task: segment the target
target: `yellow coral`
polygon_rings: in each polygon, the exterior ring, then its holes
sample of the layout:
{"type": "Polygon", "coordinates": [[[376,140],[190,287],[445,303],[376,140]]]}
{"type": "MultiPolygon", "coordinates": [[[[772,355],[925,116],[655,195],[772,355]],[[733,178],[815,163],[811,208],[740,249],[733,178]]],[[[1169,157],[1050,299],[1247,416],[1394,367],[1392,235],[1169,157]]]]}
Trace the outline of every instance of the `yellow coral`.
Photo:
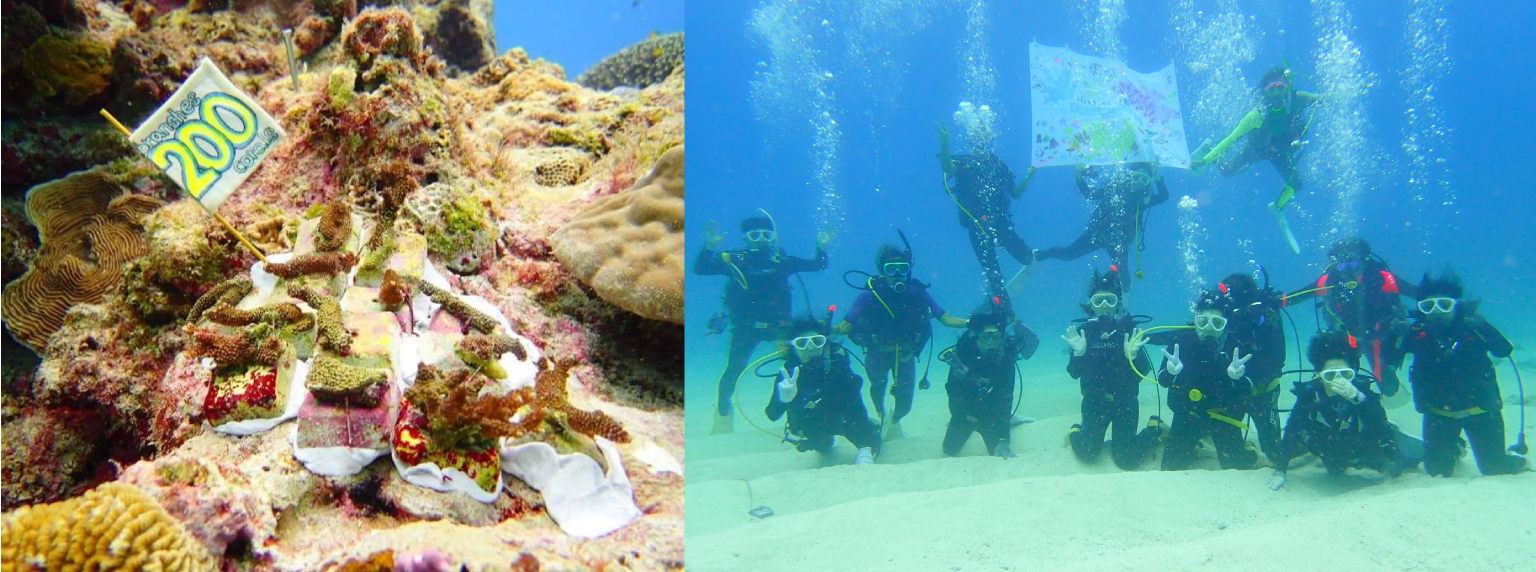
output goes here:
{"type": "Polygon", "coordinates": [[[605,300],[647,318],[682,324],[684,312],[683,224],[684,220],[684,148],[680,145],[663,154],[652,171],[628,190],[599,200],[573,218],[571,222],[550,236],[555,255],[605,300]]]}
{"type": "Polygon", "coordinates": [[[205,548],[192,538],[183,525],[174,519],[152,498],[137,487],[111,481],[80,497],[62,502],[20,508],[3,517],[0,563],[4,570],[152,570],[169,571],[214,569],[214,561],[205,548]]]}
{"type": "Polygon", "coordinates": [[[535,181],[539,186],[554,187],[570,186],[581,182],[585,178],[588,166],[584,152],[560,156],[535,166],[535,181]]]}

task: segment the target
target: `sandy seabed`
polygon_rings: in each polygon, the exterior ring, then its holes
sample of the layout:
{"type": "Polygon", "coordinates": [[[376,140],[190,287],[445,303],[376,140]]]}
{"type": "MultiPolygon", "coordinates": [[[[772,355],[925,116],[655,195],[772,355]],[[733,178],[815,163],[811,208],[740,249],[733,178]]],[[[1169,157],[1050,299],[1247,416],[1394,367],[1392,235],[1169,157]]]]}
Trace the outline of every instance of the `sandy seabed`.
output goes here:
{"type": "MultiPolygon", "coordinates": [[[[711,408],[723,356],[689,354],[687,369],[686,554],[691,571],[915,570],[988,571],[1100,570],[1411,570],[1415,571],[1536,570],[1536,473],[1482,478],[1470,454],[1457,465],[1454,478],[1431,478],[1418,469],[1386,482],[1375,482],[1373,471],[1352,471],[1343,479],[1330,478],[1317,462],[1291,469],[1287,488],[1275,493],[1264,486],[1272,470],[1219,471],[1214,459],[1203,459],[1193,471],[1159,472],[1160,450],[1134,472],[1121,471],[1110,461],[1108,447],[1094,463],[1080,462],[1065,445],[1065,434],[1080,419],[1078,383],[1065,375],[1065,359],[1047,342],[1036,359],[1023,363],[1022,414],[1039,420],[1012,430],[1013,459],[987,458],[979,435],[974,435],[957,458],[943,458],[939,448],[948,417],[942,362],[933,367],[930,390],[919,390],[912,414],[902,421],[906,438],[886,443],[874,466],[852,466],[853,447],[840,438],[825,468],[817,453],[799,453],[736,416],[734,434],[710,436],[711,408]],[[758,504],[772,508],[774,516],[758,520],[746,512],[758,504]]],[[[737,393],[739,408],[767,432],[778,435],[782,423],[767,423],[762,411],[770,383],[747,374],[737,393]]],[[[1389,417],[1411,435],[1420,434],[1421,417],[1402,395],[1389,401],[1389,417]]],[[[1147,383],[1141,391],[1141,421],[1158,412],[1155,388],[1147,383]]],[[[1513,444],[1520,421],[1518,405],[1504,408],[1509,443],[1513,444]]],[[[1504,394],[1515,393],[1507,363],[1498,369],[1504,394]]],[[[1526,406],[1527,431],[1536,423],[1536,406],[1526,406]]],[[[1295,399],[1284,392],[1282,409],[1295,399]]]]}

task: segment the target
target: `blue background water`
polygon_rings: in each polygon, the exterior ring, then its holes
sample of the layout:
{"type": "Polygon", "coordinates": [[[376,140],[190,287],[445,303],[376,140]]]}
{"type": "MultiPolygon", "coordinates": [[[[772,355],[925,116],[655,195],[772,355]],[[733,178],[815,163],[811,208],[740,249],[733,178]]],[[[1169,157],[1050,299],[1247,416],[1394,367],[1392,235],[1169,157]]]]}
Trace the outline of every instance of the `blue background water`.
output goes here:
{"type": "MultiPolygon", "coordinates": [[[[1406,156],[1402,149],[1407,104],[1399,73],[1408,63],[1403,31],[1407,2],[1357,2],[1349,6],[1362,59],[1376,79],[1365,102],[1370,142],[1386,161],[1367,182],[1356,208],[1359,233],[1403,276],[1416,282],[1424,271],[1450,264],[1465,278],[1470,294],[1484,299],[1484,313],[1518,344],[1535,336],[1526,302],[1536,276],[1531,218],[1536,210],[1528,182],[1534,167],[1529,137],[1536,132],[1536,59],[1531,56],[1536,10],[1529,2],[1448,3],[1450,72],[1437,83],[1451,143],[1443,153],[1457,199],[1454,207],[1428,207],[1408,201],[1406,156]]],[[[983,299],[980,268],[939,181],[934,121],[948,121],[962,97],[960,56],[967,26],[963,9],[934,10],[931,24],[894,45],[885,59],[909,63],[899,85],[874,75],[865,86],[834,78],[837,100],[831,112],[841,127],[837,184],[847,211],[826,272],[804,275],[813,307],[848,306],[855,293],[839,279],[845,269],[871,270],[875,249],[903,228],[914,244],[916,277],[934,283],[933,294],[952,313],[963,315],[983,299]],[[890,113],[870,114],[871,95],[891,91],[898,94],[890,113]]],[[[760,207],[773,213],[781,233],[780,245],[793,255],[810,256],[816,231],[811,214],[819,199],[809,127],[790,113],[778,120],[795,126],[787,136],[756,119],[750,102],[752,73],[771,62],[768,50],[750,38],[748,24],[754,2],[691,2],[686,9],[693,49],[690,55],[690,132],[689,265],[700,247],[703,224],[714,219],[728,235],[721,249],[742,247],[736,224],[760,207]]],[[[1273,199],[1281,181],[1267,161],[1232,179],[1164,170],[1173,199],[1150,212],[1142,267],[1148,278],[1136,284],[1130,310],[1153,315],[1159,324],[1184,323],[1191,293],[1176,251],[1180,232],[1175,204],[1183,194],[1197,197],[1206,239],[1200,241],[1200,274],[1208,287],[1231,271],[1250,271],[1250,259],[1267,267],[1276,287],[1290,290],[1315,281],[1327,259],[1324,234],[1335,199],[1325,186],[1314,182],[1296,202],[1312,219],[1291,221],[1303,243],[1302,255],[1291,254],[1262,205],[1273,199]]],[[[998,96],[990,105],[1001,114],[1000,156],[1021,176],[1027,164],[1029,129],[1028,42],[1081,49],[1080,21],[1063,2],[993,2],[986,14],[998,96]]],[[[1106,269],[1109,260],[1100,253],[1071,262],[1045,261],[1015,306],[1045,341],[1033,367],[1060,368],[1058,333],[1076,316],[1091,265],[1106,269]]],[[[1043,168],[1012,212],[1021,234],[1033,248],[1066,245],[1082,231],[1090,209],[1072,185],[1072,168],[1043,168]]],[[[1258,57],[1244,67],[1249,85],[1285,56],[1295,69],[1312,75],[1318,42],[1310,2],[1243,3],[1261,32],[1258,57]]],[[[705,337],[707,318],[719,310],[724,278],[689,275],[687,298],[689,416],[709,411],[692,402],[709,402],[725,351],[725,336],[705,337]]],[[[1131,2],[1119,34],[1132,69],[1155,72],[1174,60],[1167,2],[1131,2]]],[[[835,29],[819,35],[827,69],[840,71],[841,45],[835,29]]],[[[1302,343],[1315,331],[1311,303],[1292,313],[1300,324],[1302,343]]],[[[1225,135],[1191,128],[1190,140],[1225,135]]],[[[1180,95],[1187,115],[1195,97],[1186,91],[1180,95]]],[[[1005,275],[1019,267],[1001,254],[1005,275]]],[[[954,339],[947,332],[937,338],[942,349],[954,339]]],[[[805,310],[796,282],[796,312],[805,310]]]]}
{"type": "Polygon", "coordinates": [[[497,0],[494,7],[493,24],[499,54],[515,47],[523,47],[533,58],[543,58],[562,65],[572,79],[603,58],[646,38],[652,31],[663,34],[684,30],[684,0],[642,0],[638,4],[632,0],[577,0],[555,1],[521,0],[497,0]]]}

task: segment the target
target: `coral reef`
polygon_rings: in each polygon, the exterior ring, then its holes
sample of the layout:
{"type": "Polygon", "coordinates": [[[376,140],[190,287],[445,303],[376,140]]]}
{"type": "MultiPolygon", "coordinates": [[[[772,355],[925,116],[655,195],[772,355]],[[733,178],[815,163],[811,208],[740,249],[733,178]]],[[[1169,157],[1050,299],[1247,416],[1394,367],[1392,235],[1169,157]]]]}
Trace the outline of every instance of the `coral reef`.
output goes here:
{"type": "Polygon", "coordinates": [[[78,173],[34,188],[28,192],[27,213],[39,230],[41,245],[37,258],[27,272],[5,288],[3,298],[5,325],[16,339],[36,351],[41,351],[48,339],[62,324],[66,313],[72,306],[98,302],[121,283],[123,264],[146,254],[142,222],[145,215],[161,206],[159,200],[127,193],[100,169],[78,173]]]}
{"type": "Polygon", "coordinates": [[[207,319],[213,323],[229,326],[244,326],[259,323],[263,323],[278,329],[288,328],[296,332],[306,331],[314,327],[314,321],[312,317],[301,310],[297,305],[290,302],[276,303],[250,310],[237,309],[226,302],[220,302],[206,312],[207,319]]]}
{"type": "Polygon", "coordinates": [[[343,402],[350,406],[371,407],[377,404],[380,396],[375,387],[386,383],[390,374],[386,371],[364,368],[347,365],[337,358],[329,356],[317,356],[311,365],[311,369],[305,381],[306,387],[319,399],[331,402],[343,402]]]}
{"type": "Polygon", "coordinates": [[[621,86],[642,88],[665,80],[684,60],[684,33],[674,33],[649,38],[604,59],[577,78],[577,83],[593,89],[608,90],[621,86]]]}
{"type": "Polygon", "coordinates": [[[88,35],[68,32],[44,34],[28,47],[23,56],[23,65],[37,92],[47,97],[58,96],[71,105],[79,104],[104,91],[108,87],[113,69],[111,54],[111,47],[88,35]]]}
{"type": "Polygon", "coordinates": [[[341,355],[348,355],[351,350],[352,336],[344,326],[340,304],[336,299],[320,294],[311,288],[296,284],[290,284],[287,291],[288,295],[303,301],[316,310],[317,340],[321,347],[341,355]]]}
{"type": "Polygon", "coordinates": [[[21,508],[3,517],[3,563],[7,570],[28,568],[72,570],[205,570],[214,568],[210,554],[189,535],[185,527],[171,516],[152,498],[136,487],[120,483],[107,483],[78,498],[58,503],[21,508]]]}
{"type": "Polygon", "coordinates": [[[664,154],[651,173],[623,193],[599,199],[551,237],[555,254],[602,297],[620,307],[645,317],[680,324],[684,314],[683,290],[684,150],[680,145],[664,154]]]}
{"type": "MultiPolygon", "coordinates": [[[[436,0],[360,10],[355,0],[261,3],[223,1],[25,2],[6,3],[3,40],[5,247],[6,278],[49,273],[44,220],[23,221],[23,190],[93,167],[122,196],[151,197],[171,203],[139,219],[142,256],[106,267],[81,265],[85,277],[121,274],[115,285],[59,312],[61,325],[42,335],[40,366],[15,341],[5,342],[5,508],[75,496],[99,482],[119,478],[154,496],[217,560],[198,569],[319,570],[386,552],[409,565],[430,546],[452,566],[482,569],[539,565],[554,569],[665,569],[681,567],[681,477],[629,462],[657,446],[680,457],[683,444],[681,408],[622,388],[635,379],[677,380],[672,357],[650,354],[674,338],[651,335],[669,324],[638,318],[599,299],[553,253],[549,236],[587,204],[627,189],[666,151],[684,141],[684,76],[680,62],[651,87],[598,92],[570,82],[559,64],[530,57],[521,49],[489,54],[489,0],[436,0]],[[241,439],[214,433],[207,426],[281,414],[298,358],[309,347],[354,367],[383,367],[401,324],[373,301],[398,295],[401,309],[425,273],[427,255],[456,292],[485,298],[545,355],[574,364],[562,378],[568,408],[604,411],[601,418],[530,403],[508,420],[529,424],[519,439],[544,439],[581,447],[578,429],[600,433],[603,418],[621,424],[633,443],[621,446],[644,517],[602,539],[580,541],[564,536],[541,507],[539,494],[512,477],[492,504],[410,485],[387,463],[376,463],[350,478],[318,478],[295,460],[287,426],[241,439]],[[251,300],[217,285],[248,270],[254,259],[224,229],[96,115],[102,106],[131,128],[173,92],[205,55],[281,124],[288,134],[219,211],[267,253],[312,252],[318,224],[300,214],[339,198],[353,203],[353,230],[341,249],[357,256],[358,271],[343,325],[338,277],[301,276],[288,281],[271,300],[251,300]],[[240,338],[255,327],[286,344],[277,364],[206,368],[188,350],[216,353],[214,340],[197,341],[200,330],[240,338]],[[295,338],[284,286],[296,283],[324,296],[311,315],[331,346],[295,338]],[[58,40],[82,45],[80,67],[27,68],[27,58],[59,57],[58,40]],[[302,64],[293,83],[278,30],[293,27],[302,64]],[[387,270],[395,274],[391,293],[382,287],[387,270]]],[[[392,412],[406,404],[399,390],[391,390],[377,408],[298,420],[301,444],[370,446],[397,438],[392,412]]],[[[487,484],[500,475],[493,450],[433,457],[487,484]]],[[[508,333],[450,296],[444,299],[480,332],[508,333]]],[[[478,374],[472,384],[497,387],[478,374]]],[[[85,261],[99,254],[75,248],[85,261]]]]}
{"type": "Polygon", "coordinates": [[[344,252],[315,252],[296,256],[286,262],[274,262],[266,266],[267,271],[281,278],[290,279],[312,275],[334,275],[347,272],[359,262],[356,253],[346,251],[344,252]]]}
{"type": "Polygon", "coordinates": [[[408,303],[411,296],[411,288],[393,269],[385,271],[382,285],[380,289],[378,300],[386,309],[393,311],[408,303]]]}
{"type": "Polygon", "coordinates": [[[460,340],[454,352],[465,364],[482,372],[494,379],[503,379],[507,377],[507,373],[499,361],[501,355],[511,351],[520,359],[526,359],[526,354],[519,342],[509,336],[495,335],[471,334],[460,340]]]}

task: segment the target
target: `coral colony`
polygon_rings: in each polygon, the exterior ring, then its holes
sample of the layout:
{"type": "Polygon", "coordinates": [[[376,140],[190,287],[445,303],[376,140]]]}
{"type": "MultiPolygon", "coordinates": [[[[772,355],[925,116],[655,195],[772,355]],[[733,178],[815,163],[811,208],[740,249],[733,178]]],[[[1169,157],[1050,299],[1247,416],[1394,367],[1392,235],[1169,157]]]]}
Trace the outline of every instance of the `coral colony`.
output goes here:
{"type": "Polygon", "coordinates": [[[127,1],[68,2],[43,10],[25,1],[5,9],[4,329],[3,567],[22,569],[299,570],[680,568],[682,561],[682,479],[668,469],[682,453],[681,365],[684,82],[682,33],[654,36],[611,56],[573,82],[559,65],[513,50],[495,55],[486,4],[448,0],[401,9],[332,0],[271,5],[127,1]],[[550,445],[581,475],[560,487],[597,486],[576,510],[546,489],[552,479],[517,460],[550,445]]]}

